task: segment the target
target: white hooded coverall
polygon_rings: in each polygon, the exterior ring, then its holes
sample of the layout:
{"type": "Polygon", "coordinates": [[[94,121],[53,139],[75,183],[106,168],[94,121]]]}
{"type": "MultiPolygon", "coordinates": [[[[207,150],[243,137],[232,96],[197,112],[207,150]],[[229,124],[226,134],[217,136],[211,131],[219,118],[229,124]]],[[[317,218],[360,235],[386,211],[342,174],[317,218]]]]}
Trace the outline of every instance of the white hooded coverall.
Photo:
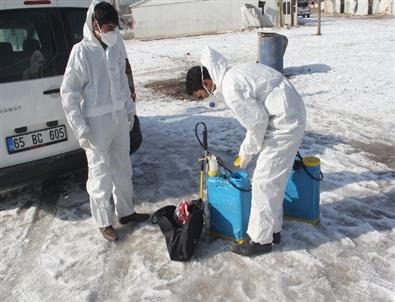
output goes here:
{"type": "Polygon", "coordinates": [[[207,47],[202,51],[201,64],[206,67],[216,87],[215,94],[222,93],[225,101],[235,115],[237,119],[246,130],[246,136],[240,148],[240,154],[250,155],[250,156],[259,154],[252,182],[252,197],[250,218],[247,233],[253,241],[262,244],[271,243],[273,239],[272,234],[281,231],[283,220],[283,202],[286,183],[293,164],[296,152],[304,134],[306,116],[305,107],[302,99],[295,89],[286,78],[273,69],[264,65],[255,63],[248,63],[230,67],[227,61],[221,54],[207,47]]]}
{"type": "Polygon", "coordinates": [[[61,88],[62,103],[67,120],[77,139],[85,139],[89,140],[89,147],[85,148],[88,164],[89,174],[88,172],[87,190],[89,194],[92,215],[98,226],[103,228],[112,224],[114,211],[110,199],[112,194],[115,206],[115,212],[118,217],[124,217],[134,213],[133,203],[132,170],[131,161],[129,155],[129,127],[128,116],[133,116],[135,112],[135,106],[132,101],[126,73],[126,53],[123,42],[120,38],[114,46],[104,49],[93,34],[92,19],[94,8],[100,1],[94,0],[88,9],[86,21],[84,28],[84,37],[82,41],[74,46],[71,52],[64,76],[61,88]]]}

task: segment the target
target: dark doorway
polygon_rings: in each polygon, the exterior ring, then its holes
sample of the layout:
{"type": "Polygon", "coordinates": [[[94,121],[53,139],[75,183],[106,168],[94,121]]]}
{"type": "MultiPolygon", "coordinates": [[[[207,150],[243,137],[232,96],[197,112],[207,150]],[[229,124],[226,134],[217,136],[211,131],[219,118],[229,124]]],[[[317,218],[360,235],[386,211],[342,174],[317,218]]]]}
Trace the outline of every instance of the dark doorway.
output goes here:
{"type": "Polygon", "coordinates": [[[368,15],[372,15],[373,11],[373,0],[368,0],[368,15]]]}
{"type": "Polygon", "coordinates": [[[343,14],[344,14],[345,0],[341,0],[340,3],[340,13],[343,14]]]}

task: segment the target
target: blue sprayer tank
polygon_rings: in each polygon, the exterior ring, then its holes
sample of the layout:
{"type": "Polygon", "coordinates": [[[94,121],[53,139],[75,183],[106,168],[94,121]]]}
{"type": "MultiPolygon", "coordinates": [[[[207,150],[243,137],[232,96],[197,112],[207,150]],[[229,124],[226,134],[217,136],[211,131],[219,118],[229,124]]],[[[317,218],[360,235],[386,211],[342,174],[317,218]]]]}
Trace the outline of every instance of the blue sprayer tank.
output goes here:
{"type": "Polygon", "coordinates": [[[303,157],[303,166],[299,159],[296,159],[294,166],[289,176],[286,188],[283,207],[284,217],[285,219],[294,220],[315,224],[319,223],[320,217],[320,211],[319,207],[320,197],[320,180],[321,176],[320,171],[320,160],[315,157],[303,157]]]}
{"type": "MultiPolygon", "coordinates": [[[[218,176],[209,176],[207,182],[208,201],[210,209],[210,233],[214,236],[232,240],[238,242],[243,242],[245,238],[249,220],[251,204],[251,185],[247,173],[243,171],[230,174],[230,181],[228,180],[225,173],[221,172],[218,176]],[[234,187],[230,182],[242,189],[242,191],[234,187]]],[[[304,168],[300,163],[300,159],[296,159],[294,166],[289,176],[286,188],[283,208],[284,214],[284,218],[294,220],[315,224],[319,223],[320,212],[319,208],[320,196],[320,160],[315,157],[303,157],[304,168]]]]}
{"type": "Polygon", "coordinates": [[[230,174],[228,180],[225,173],[221,172],[218,176],[210,176],[207,180],[207,185],[208,201],[210,209],[210,233],[214,236],[232,240],[238,242],[242,242],[245,238],[249,219],[251,203],[251,186],[247,172],[235,172],[230,174]],[[237,187],[243,190],[240,190],[235,187],[237,187]]]}

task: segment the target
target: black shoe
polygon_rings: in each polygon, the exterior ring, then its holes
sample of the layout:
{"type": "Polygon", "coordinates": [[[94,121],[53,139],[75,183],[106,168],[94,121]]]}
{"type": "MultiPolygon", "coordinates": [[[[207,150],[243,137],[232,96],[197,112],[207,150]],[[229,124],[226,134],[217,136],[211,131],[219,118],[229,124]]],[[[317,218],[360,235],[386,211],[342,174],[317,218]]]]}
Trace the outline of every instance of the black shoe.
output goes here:
{"type": "Polygon", "coordinates": [[[136,212],[132,214],[131,215],[119,218],[119,223],[122,224],[126,224],[132,222],[142,222],[147,220],[151,217],[150,216],[149,214],[141,213],[136,213],[136,212]]]}
{"type": "Polygon", "coordinates": [[[272,245],[271,243],[267,244],[261,244],[254,242],[250,239],[248,238],[246,241],[241,244],[236,244],[232,247],[231,251],[234,253],[244,256],[251,256],[255,255],[268,253],[272,251],[272,245]]]}
{"type": "Polygon", "coordinates": [[[273,239],[272,243],[275,244],[279,244],[281,241],[281,233],[279,232],[277,233],[273,233],[273,239]]]}

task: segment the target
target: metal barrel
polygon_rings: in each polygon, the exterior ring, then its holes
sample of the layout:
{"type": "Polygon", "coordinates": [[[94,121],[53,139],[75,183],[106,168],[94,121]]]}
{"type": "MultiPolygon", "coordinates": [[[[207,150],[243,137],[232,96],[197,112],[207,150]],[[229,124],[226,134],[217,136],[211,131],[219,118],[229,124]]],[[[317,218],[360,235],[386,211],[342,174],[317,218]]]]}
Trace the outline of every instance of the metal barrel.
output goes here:
{"type": "Polygon", "coordinates": [[[271,33],[259,32],[258,35],[258,62],[262,64],[266,65],[282,73],[283,71],[283,59],[284,55],[288,42],[288,40],[286,36],[275,33],[271,33]]]}

